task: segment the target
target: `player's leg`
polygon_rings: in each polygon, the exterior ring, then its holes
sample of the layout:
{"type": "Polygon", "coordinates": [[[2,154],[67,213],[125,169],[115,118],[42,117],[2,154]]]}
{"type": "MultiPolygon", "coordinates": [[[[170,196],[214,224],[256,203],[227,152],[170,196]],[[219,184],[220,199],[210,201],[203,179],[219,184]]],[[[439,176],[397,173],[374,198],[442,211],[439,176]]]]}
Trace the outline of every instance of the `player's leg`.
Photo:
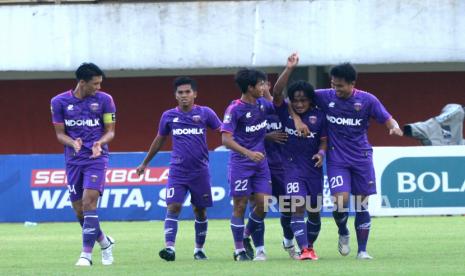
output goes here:
{"type": "MultiPolygon", "coordinates": [[[[82,228],[84,224],[84,218],[82,205],[83,189],[83,175],[82,171],[81,166],[66,164],[66,172],[68,184],[69,195],[72,206],[78,220],[82,228]]],[[[88,266],[92,265],[91,257],[86,259],[80,257],[75,265],[82,266],[88,266]]]]}
{"type": "Polygon", "coordinates": [[[182,205],[185,199],[188,188],[184,179],[176,175],[173,174],[169,176],[168,181],[166,188],[166,199],[167,209],[165,217],[164,226],[165,244],[165,248],[159,251],[159,257],[167,261],[175,261],[175,245],[178,228],[178,220],[182,207],[182,205]]]}
{"type": "Polygon", "coordinates": [[[247,261],[251,260],[249,256],[246,253],[243,240],[245,227],[244,220],[244,215],[247,207],[248,199],[252,193],[250,185],[250,177],[253,173],[252,169],[248,167],[236,166],[230,166],[228,170],[228,179],[230,186],[230,191],[229,195],[232,197],[233,205],[233,211],[230,223],[232,233],[235,247],[234,260],[239,261],[247,261]]]}
{"type": "Polygon", "coordinates": [[[256,233],[256,242],[255,246],[256,252],[256,257],[253,259],[257,261],[262,261],[266,260],[266,256],[264,242],[265,227],[264,220],[267,210],[265,210],[265,201],[267,201],[272,192],[271,185],[271,180],[269,168],[266,161],[265,161],[258,165],[258,168],[255,174],[250,178],[252,191],[254,194],[255,207],[249,215],[249,218],[246,226],[245,233],[250,234],[256,233]]]}
{"type": "Polygon", "coordinates": [[[349,230],[347,226],[347,223],[349,215],[349,209],[351,185],[351,176],[348,168],[331,164],[327,164],[327,170],[330,190],[334,205],[333,215],[335,222],[338,227],[339,240],[338,243],[338,248],[341,255],[345,256],[350,253],[349,238],[349,230]]]}
{"type": "Polygon", "coordinates": [[[307,229],[307,236],[309,247],[309,253],[312,260],[317,260],[318,258],[314,248],[315,241],[316,241],[319,235],[321,227],[321,219],[320,215],[323,201],[322,194],[322,183],[321,179],[311,179],[306,183],[308,183],[307,188],[310,192],[307,198],[306,207],[308,215],[306,223],[307,229]]]}
{"type": "Polygon", "coordinates": [[[246,253],[243,241],[243,237],[245,228],[244,221],[244,216],[246,208],[247,208],[248,196],[233,196],[233,211],[230,223],[232,233],[235,247],[234,260],[239,261],[247,261],[251,260],[249,256],[246,253]]]}
{"type": "Polygon", "coordinates": [[[193,206],[194,213],[195,217],[195,242],[194,255],[194,259],[199,260],[203,260],[208,259],[206,255],[204,250],[204,246],[207,234],[208,228],[208,224],[206,208],[204,207],[198,208],[200,207],[193,206]]]}
{"type": "MultiPolygon", "coordinates": [[[[114,244],[114,240],[110,237],[105,235],[101,229],[100,229],[97,235],[97,241],[99,244],[102,250],[103,250],[107,249],[110,245],[114,244]]],[[[78,199],[80,200],[72,201],[72,207],[76,214],[76,216],[82,228],[84,223],[84,218],[82,204],[82,199],[78,199]]]]}
{"type": "Polygon", "coordinates": [[[370,194],[376,194],[376,183],[374,170],[372,162],[367,164],[362,164],[352,169],[352,192],[355,196],[355,219],[354,223],[356,231],[358,246],[358,250],[357,259],[372,259],[372,257],[368,254],[366,249],[371,225],[371,218],[368,209],[368,199],[370,194]]]}
{"type": "Polygon", "coordinates": [[[200,173],[189,184],[189,189],[191,197],[191,201],[195,217],[195,238],[194,259],[198,260],[202,260],[207,259],[207,256],[205,255],[204,248],[208,227],[207,212],[207,207],[211,207],[213,205],[211,188],[210,181],[210,176],[208,170],[200,173]]]}
{"type": "MultiPolygon", "coordinates": [[[[252,260],[254,257],[254,247],[252,246],[252,242],[253,241],[254,246],[259,246],[263,245],[261,230],[265,231],[264,226],[264,224],[262,229],[257,229],[254,233],[249,233],[245,228],[244,235],[244,239],[243,241],[247,256],[248,255],[252,260]],[[253,237],[251,241],[250,237],[253,237]]],[[[255,195],[253,194],[249,196],[248,203],[248,207],[249,211],[247,215],[249,217],[251,213],[252,213],[254,209],[256,204],[255,201],[255,195]]]]}
{"type": "Polygon", "coordinates": [[[304,183],[300,181],[293,173],[289,173],[285,180],[286,184],[286,194],[290,197],[291,205],[291,228],[301,253],[300,256],[300,260],[311,259],[308,252],[308,246],[307,229],[304,217],[305,215],[306,202],[306,198],[307,190],[304,183]]]}
{"type": "Polygon", "coordinates": [[[283,206],[279,206],[280,214],[280,222],[283,233],[283,248],[289,255],[293,259],[299,259],[299,254],[295,250],[294,241],[293,243],[294,235],[291,228],[291,214],[289,208],[290,207],[284,208],[284,206],[289,206],[290,202],[289,198],[286,194],[286,185],[284,179],[284,172],[283,168],[270,168],[271,173],[272,185],[272,193],[274,197],[276,197],[278,203],[284,203],[283,206]]]}

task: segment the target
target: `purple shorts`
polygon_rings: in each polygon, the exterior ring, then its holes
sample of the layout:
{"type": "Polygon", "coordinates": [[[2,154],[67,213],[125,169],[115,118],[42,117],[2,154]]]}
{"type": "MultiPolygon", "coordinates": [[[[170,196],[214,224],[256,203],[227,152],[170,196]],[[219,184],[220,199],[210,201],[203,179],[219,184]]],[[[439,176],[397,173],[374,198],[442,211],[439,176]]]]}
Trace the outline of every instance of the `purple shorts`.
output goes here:
{"type": "Polygon", "coordinates": [[[168,178],[168,182],[166,188],[166,201],[167,205],[174,203],[184,203],[188,191],[191,196],[191,203],[196,207],[201,208],[212,207],[212,199],[210,179],[210,175],[208,170],[198,172],[184,173],[175,172],[171,170],[168,178]]]}
{"type": "Polygon", "coordinates": [[[298,196],[307,198],[309,195],[310,205],[315,206],[318,202],[322,200],[323,187],[323,183],[322,178],[314,178],[308,177],[287,175],[285,178],[286,188],[286,194],[290,196],[298,196]]]}
{"type": "Polygon", "coordinates": [[[270,171],[266,159],[261,162],[256,164],[251,165],[235,164],[229,164],[228,173],[228,179],[230,186],[230,190],[229,195],[233,197],[237,197],[250,196],[251,194],[258,193],[269,195],[272,193],[270,171]]]}
{"type": "Polygon", "coordinates": [[[102,195],[104,189],[106,169],[107,169],[107,162],[100,162],[98,163],[94,163],[82,165],[76,165],[66,164],[67,185],[70,195],[70,200],[73,202],[82,199],[84,189],[96,190],[100,192],[100,195],[102,195]]]}
{"type": "Polygon", "coordinates": [[[374,168],[372,162],[365,163],[360,163],[356,165],[343,165],[327,163],[327,172],[330,190],[332,195],[343,192],[347,192],[353,195],[369,195],[376,194],[376,181],[374,168]]]}
{"type": "Polygon", "coordinates": [[[270,168],[271,178],[272,191],[272,195],[277,198],[280,196],[286,195],[286,187],[284,179],[284,170],[281,168],[270,168]]]}

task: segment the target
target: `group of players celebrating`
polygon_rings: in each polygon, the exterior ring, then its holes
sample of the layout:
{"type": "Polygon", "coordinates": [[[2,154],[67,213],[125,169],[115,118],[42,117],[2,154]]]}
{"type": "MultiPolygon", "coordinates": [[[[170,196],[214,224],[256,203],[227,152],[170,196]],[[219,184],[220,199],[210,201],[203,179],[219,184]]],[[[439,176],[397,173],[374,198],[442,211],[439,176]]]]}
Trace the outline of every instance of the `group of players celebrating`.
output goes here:
{"type": "MultiPolygon", "coordinates": [[[[233,207],[230,223],[235,249],[233,256],[236,261],[263,261],[267,258],[264,244],[265,218],[271,194],[289,207],[280,206],[281,215],[280,220],[283,231],[283,247],[294,260],[318,260],[314,245],[320,231],[323,180],[322,167],[325,158],[330,190],[335,207],[332,215],[338,227],[340,255],[349,255],[348,205],[351,193],[359,203],[355,211],[355,228],[358,244],[357,259],[372,259],[366,248],[371,223],[366,198],[377,191],[372,158],[372,149],[367,139],[368,119],[373,118],[388,128],[390,134],[403,135],[397,123],[374,95],[354,88],[357,75],[352,65],[347,62],[333,67],[330,72],[332,88],[315,90],[310,83],[300,80],[287,85],[289,78],[299,61],[298,53],[288,56],[286,66],[270,93],[270,86],[265,73],[255,69],[239,69],[234,79],[241,92],[240,99],[235,100],[227,107],[222,123],[212,109],[194,104],[197,93],[197,83],[189,77],[179,77],[173,82],[178,107],[163,112],[157,133],[144,160],[137,168],[137,173],[142,175],[150,162],[163,146],[168,136],[172,136],[173,145],[166,194],[167,209],[164,227],[166,247],[159,252],[161,259],[175,261],[175,242],[178,226],[178,219],[186,194],[190,191],[195,220],[195,239],[194,260],[207,260],[204,248],[208,226],[206,208],[212,206],[208,152],[206,137],[207,128],[220,131],[222,142],[231,152],[228,168],[228,178],[233,207]],[[250,210],[246,224],[244,219],[248,205],[250,210]],[[294,248],[294,238],[300,250],[294,248]]],[[[76,266],[92,266],[92,249],[96,240],[102,246],[102,264],[111,264],[114,240],[100,230],[96,206],[97,200],[103,189],[108,158],[107,145],[114,136],[115,107],[111,96],[99,90],[104,73],[93,64],[83,64],[76,72],[78,83],[76,89],[65,92],[52,99],[52,115],[58,140],[65,145],[66,167],[71,201],[82,227],[83,249],[76,266]]]]}

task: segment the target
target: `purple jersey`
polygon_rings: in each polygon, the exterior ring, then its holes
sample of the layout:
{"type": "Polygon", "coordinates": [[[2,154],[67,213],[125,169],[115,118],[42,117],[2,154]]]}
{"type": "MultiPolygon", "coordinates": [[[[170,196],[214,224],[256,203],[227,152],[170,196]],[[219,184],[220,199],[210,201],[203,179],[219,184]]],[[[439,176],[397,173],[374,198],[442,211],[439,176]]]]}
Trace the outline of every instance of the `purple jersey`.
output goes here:
{"type": "Polygon", "coordinates": [[[160,121],[158,135],[165,136],[172,134],[173,146],[170,163],[170,172],[178,171],[183,172],[188,172],[193,170],[208,169],[208,164],[209,158],[206,137],[207,127],[214,129],[220,129],[221,122],[213,110],[207,107],[195,105],[189,112],[184,112],[177,107],[164,112],[160,121]]]}
{"type": "MultiPolygon", "coordinates": [[[[265,147],[268,164],[272,173],[276,169],[282,169],[282,145],[273,141],[265,140],[265,147]]],[[[277,131],[282,132],[283,130],[282,124],[277,114],[270,114],[266,116],[267,122],[267,133],[270,132],[277,131]]]]}
{"type": "Polygon", "coordinates": [[[283,164],[286,174],[294,174],[296,173],[304,178],[321,178],[323,169],[314,167],[316,161],[311,159],[319,150],[320,142],[321,138],[326,137],[326,120],[323,112],[316,108],[309,109],[308,111],[300,115],[301,119],[308,127],[310,131],[310,135],[306,137],[299,137],[294,122],[288,111],[288,102],[284,102],[281,106],[275,107],[276,111],[280,118],[283,125],[284,130],[288,135],[288,140],[283,146],[283,164]]]}
{"type": "Polygon", "coordinates": [[[379,123],[384,124],[391,116],[377,98],[370,93],[355,89],[353,91],[353,95],[347,99],[338,98],[334,89],[321,89],[316,91],[315,100],[318,106],[325,112],[328,126],[328,148],[327,161],[332,163],[345,164],[350,164],[371,161],[372,148],[367,139],[367,130],[369,126],[369,118],[375,118],[379,123]]]}
{"type": "MultiPolygon", "coordinates": [[[[226,110],[223,123],[221,129],[222,132],[231,132],[236,143],[249,150],[265,153],[264,139],[266,134],[267,123],[266,116],[274,112],[273,104],[262,97],[262,98],[257,99],[256,104],[249,104],[239,99],[232,102],[226,110]]],[[[255,164],[255,162],[237,152],[232,151],[230,164],[255,164]]]]}
{"type": "Polygon", "coordinates": [[[73,147],[65,146],[65,163],[78,165],[85,164],[97,161],[108,161],[108,147],[106,144],[102,146],[102,154],[98,158],[90,159],[93,143],[97,141],[104,135],[104,123],[111,123],[115,121],[115,105],[112,98],[109,94],[99,91],[94,95],[80,99],[74,96],[73,90],[69,90],[54,97],[51,101],[52,120],[54,124],[64,124],[65,128],[65,133],[73,139],[82,138],[83,144],[80,151],[75,153],[73,147]]]}

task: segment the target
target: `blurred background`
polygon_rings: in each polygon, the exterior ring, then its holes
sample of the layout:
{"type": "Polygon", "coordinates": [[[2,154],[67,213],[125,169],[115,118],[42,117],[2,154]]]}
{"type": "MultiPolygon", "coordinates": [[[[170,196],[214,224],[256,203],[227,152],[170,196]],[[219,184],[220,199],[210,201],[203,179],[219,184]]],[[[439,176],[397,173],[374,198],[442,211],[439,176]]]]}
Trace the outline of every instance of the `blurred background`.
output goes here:
{"type": "MultiPolygon", "coordinates": [[[[212,107],[221,119],[228,102],[241,96],[232,79],[237,67],[250,66],[264,69],[273,84],[282,69],[288,55],[295,50],[300,54],[300,66],[292,78],[307,79],[318,88],[329,87],[328,72],[331,65],[348,61],[354,63],[359,72],[357,87],[375,94],[401,125],[425,120],[440,114],[443,107],[448,103],[465,104],[465,58],[465,1],[453,0],[397,0],[233,1],[80,1],[0,0],[0,123],[2,130],[0,141],[0,154],[62,153],[62,147],[56,140],[50,117],[49,102],[54,95],[75,87],[74,70],[83,62],[94,62],[107,73],[102,89],[113,96],[117,106],[117,135],[111,146],[112,152],[145,151],[156,133],[160,116],[163,111],[176,105],[171,84],[176,75],[189,75],[199,81],[199,96],[196,103],[212,107]]],[[[388,137],[385,127],[373,123],[368,135],[373,146],[404,146],[421,145],[420,141],[409,138],[388,137]]],[[[209,133],[209,148],[213,149],[220,145],[219,134],[209,133]]],[[[169,142],[163,150],[171,149],[169,142]]]]}

